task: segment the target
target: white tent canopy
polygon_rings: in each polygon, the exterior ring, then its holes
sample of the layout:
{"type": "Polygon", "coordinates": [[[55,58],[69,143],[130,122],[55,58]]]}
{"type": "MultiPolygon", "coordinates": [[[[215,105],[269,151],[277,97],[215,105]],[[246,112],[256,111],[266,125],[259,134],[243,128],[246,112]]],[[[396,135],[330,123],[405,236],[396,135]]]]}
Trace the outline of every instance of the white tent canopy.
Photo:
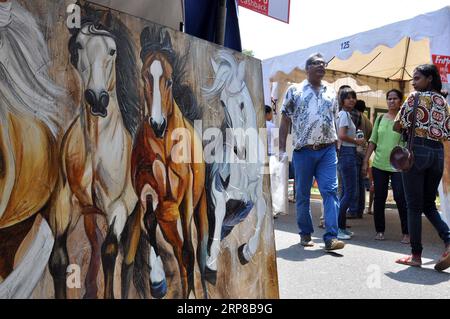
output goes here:
{"type": "Polygon", "coordinates": [[[328,71],[326,80],[333,82],[338,78],[343,76],[342,72],[354,77],[360,85],[367,85],[371,82],[377,82],[377,89],[387,89],[397,85],[390,83],[395,80],[400,87],[411,79],[412,71],[418,64],[430,63],[432,54],[450,56],[450,5],[437,11],[421,15],[411,19],[387,25],[376,29],[297,51],[262,61],[265,98],[265,103],[269,105],[271,95],[270,82],[277,82],[277,77],[284,75],[285,79],[292,82],[292,76],[304,69],[304,63],[311,54],[318,52],[322,53],[327,61],[330,61],[328,69],[334,71],[328,71]]]}
{"type": "MultiPolygon", "coordinates": [[[[371,92],[374,97],[382,96],[382,92],[394,87],[403,89],[406,94],[410,88],[406,83],[411,79],[412,71],[417,65],[432,62],[432,56],[450,56],[450,5],[437,11],[421,15],[411,19],[391,24],[372,30],[280,56],[262,61],[265,103],[271,105],[271,96],[280,99],[289,82],[299,82],[304,76],[304,64],[310,55],[318,52],[322,53],[329,64],[325,80],[329,82],[342,84],[342,78],[351,77],[353,82],[351,86],[358,92],[371,92]],[[278,89],[274,91],[272,83],[278,82],[278,89]]],[[[444,213],[443,216],[450,225],[450,143],[445,143],[446,154],[444,175],[440,188],[441,209],[444,213]]],[[[449,88],[450,76],[448,73],[443,84],[445,88],[449,88]]],[[[449,58],[445,67],[448,71],[449,58]]]]}

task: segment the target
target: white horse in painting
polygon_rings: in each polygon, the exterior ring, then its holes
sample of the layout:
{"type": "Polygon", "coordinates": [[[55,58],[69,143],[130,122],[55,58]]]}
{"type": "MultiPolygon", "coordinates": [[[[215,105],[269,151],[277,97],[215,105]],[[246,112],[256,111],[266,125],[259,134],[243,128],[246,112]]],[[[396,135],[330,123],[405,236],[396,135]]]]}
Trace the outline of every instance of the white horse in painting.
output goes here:
{"type": "MultiPolygon", "coordinates": [[[[248,241],[239,248],[238,255],[242,264],[249,262],[255,254],[258,248],[263,223],[266,212],[266,204],[263,196],[262,185],[262,171],[264,156],[264,148],[258,135],[257,119],[252,99],[244,81],[245,75],[245,62],[242,61],[238,64],[233,55],[225,51],[220,51],[212,64],[215,74],[215,79],[211,86],[203,89],[205,97],[210,100],[219,95],[225,116],[225,127],[229,130],[234,139],[233,143],[227,142],[223,144],[223,163],[214,162],[210,169],[208,185],[211,187],[210,202],[214,211],[215,226],[207,264],[208,271],[215,275],[217,271],[217,261],[220,250],[220,241],[229,234],[232,228],[246,218],[251,211],[256,212],[256,223],[253,234],[248,241]],[[250,141],[246,145],[246,140],[250,141]]],[[[217,143],[223,143],[219,139],[217,143]]]]}
{"type": "MultiPolygon", "coordinates": [[[[65,200],[67,196],[75,198],[84,217],[85,229],[91,245],[91,257],[88,272],[85,279],[86,287],[85,298],[97,298],[97,276],[100,264],[100,251],[104,275],[105,298],[114,298],[113,290],[115,265],[122,233],[128,217],[134,209],[137,199],[131,184],[130,167],[133,128],[126,124],[140,119],[136,108],[138,103],[132,104],[133,92],[137,87],[133,81],[138,79],[131,72],[135,66],[133,59],[134,52],[127,40],[117,32],[112,32],[105,27],[89,22],[73,33],[69,46],[71,61],[79,73],[83,96],[80,113],[66,134],[62,148],[63,172],[66,182],[61,185],[61,201],[65,200]],[[108,231],[104,242],[96,224],[96,219],[98,215],[107,217],[108,231]],[[121,41],[120,48],[116,41],[121,41]]],[[[74,207],[70,206],[68,216],[63,213],[67,208],[55,214],[56,232],[55,249],[50,262],[53,276],[58,277],[68,264],[66,243],[67,231],[73,219],[74,207]]],[[[65,297],[65,283],[61,284],[62,277],[55,280],[55,290],[58,297],[65,297]]],[[[63,203],[54,206],[62,207],[68,203],[63,203]]]]}

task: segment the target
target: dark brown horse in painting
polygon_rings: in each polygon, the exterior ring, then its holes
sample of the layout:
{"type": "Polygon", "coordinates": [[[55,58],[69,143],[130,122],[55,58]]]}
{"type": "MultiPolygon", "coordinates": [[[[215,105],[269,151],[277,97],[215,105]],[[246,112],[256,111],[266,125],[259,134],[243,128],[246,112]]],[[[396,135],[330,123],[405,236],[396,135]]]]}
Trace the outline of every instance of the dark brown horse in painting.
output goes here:
{"type": "MultiPolygon", "coordinates": [[[[167,291],[165,274],[156,242],[156,228],[160,228],[165,240],[171,245],[179,267],[183,299],[189,297],[194,290],[194,271],[196,254],[205,297],[207,296],[205,277],[204,275],[208,237],[208,225],[205,186],[205,166],[201,139],[189,120],[199,119],[193,111],[198,111],[189,87],[181,84],[182,70],[182,62],[173,51],[169,34],[162,34],[160,30],[145,28],[141,35],[142,77],[144,81],[145,97],[148,113],[138,132],[132,152],[132,171],[133,185],[140,202],[138,217],[143,219],[142,223],[136,222],[132,237],[137,239],[141,230],[138,224],[143,224],[145,233],[151,244],[150,261],[151,268],[150,279],[152,297],[162,298],[167,291]],[[197,232],[197,250],[195,255],[192,237],[193,229],[192,220],[194,220],[197,232]],[[183,111],[177,103],[178,100],[187,101],[189,105],[183,105],[184,109],[190,108],[191,112],[183,111]]],[[[130,264],[134,258],[129,259],[130,264]]],[[[133,256],[132,250],[129,256],[133,256]]]]}

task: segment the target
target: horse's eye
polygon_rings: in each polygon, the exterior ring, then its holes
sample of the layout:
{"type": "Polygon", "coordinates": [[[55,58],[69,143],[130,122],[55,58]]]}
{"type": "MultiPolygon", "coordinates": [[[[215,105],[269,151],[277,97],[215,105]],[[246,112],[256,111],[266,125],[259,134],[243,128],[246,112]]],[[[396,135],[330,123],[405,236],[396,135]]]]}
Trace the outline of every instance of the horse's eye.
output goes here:
{"type": "Polygon", "coordinates": [[[115,49],[111,49],[109,53],[110,56],[115,56],[113,55],[117,52],[116,51],[115,49]]]}
{"type": "Polygon", "coordinates": [[[83,48],[80,42],[76,42],[76,48],[80,50],[84,49],[83,48]]]}
{"type": "Polygon", "coordinates": [[[173,83],[174,82],[170,79],[168,80],[167,81],[167,87],[171,87],[173,83]]]}
{"type": "Polygon", "coordinates": [[[244,105],[243,101],[240,105],[241,112],[244,108],[244,105]]]}

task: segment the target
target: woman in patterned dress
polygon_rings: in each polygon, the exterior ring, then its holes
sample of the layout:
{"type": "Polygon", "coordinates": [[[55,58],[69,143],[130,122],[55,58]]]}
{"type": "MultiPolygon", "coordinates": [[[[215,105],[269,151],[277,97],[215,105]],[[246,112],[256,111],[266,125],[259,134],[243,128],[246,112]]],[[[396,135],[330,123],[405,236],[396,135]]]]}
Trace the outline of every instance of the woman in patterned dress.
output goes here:
{"type": "Polygon", "coordinates": [[[408,219],[408,224],[412,254],[397,260],[397,263],[413,266],[420,267],[422,263],[421,259],[422,249],[421,237],[422,225],[422,212],[427,217],[439,234],[445,245],[445,250],[442,256],[435,265],[435,270],[442,271],[450,266],[450,230],[447,224],[442,220],[435,203],[438,186],[443,175],[444,157],[443,141],[448,140],[450,136],[450,118],[449,107],[444,97],[440,94],[442,89],[442,82],[437,68],[431,64],[419,65],[414,71],[412,83],[415,90],[404,103],[397,117],[394,129],[399,131],[408,129],[411,125],[413,108],[416,94],[419,98],[413,145],[413,151],[415,159],[413,167],[402,175],[407,203],[408,219]]]}

